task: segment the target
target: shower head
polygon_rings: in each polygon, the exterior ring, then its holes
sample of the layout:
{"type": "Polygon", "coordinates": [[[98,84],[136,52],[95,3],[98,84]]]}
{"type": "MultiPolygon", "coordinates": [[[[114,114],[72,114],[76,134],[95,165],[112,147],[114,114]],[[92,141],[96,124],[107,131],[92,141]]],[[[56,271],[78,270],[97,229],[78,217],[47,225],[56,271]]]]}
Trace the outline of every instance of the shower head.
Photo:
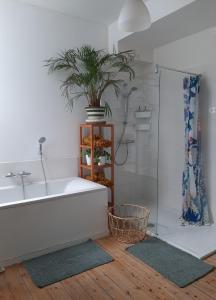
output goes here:
{"type": "Polygon", "coordinates": [[[128,98],[134,91],[136,91],[139,89],[136,87],[132,87],[129,92],[128,94],[128,98]]]}
{"type": "Polygon", "coordinates": [[[42,159],[43,151],[42,146],[44,142],[45,144],[46,138],[44,137],[42,137],[38,140],[39,144],[39,153],[42,159]]]}
{"type": "Polygon", "coordinates": [[[121,93],[122,96],[127,102],[129,98],[133,92],[138,90],[138,88],[134,86],[134,87],[129,88],[127,83],[125,83],[121,86],[123,87],[121,93]]]}
{"type": "Polygon", "coordinates": [[[38,144],[43,144],[46,140],[46,138],[45,137],[41,137],[38,142],[40,143],[38,144]]]}

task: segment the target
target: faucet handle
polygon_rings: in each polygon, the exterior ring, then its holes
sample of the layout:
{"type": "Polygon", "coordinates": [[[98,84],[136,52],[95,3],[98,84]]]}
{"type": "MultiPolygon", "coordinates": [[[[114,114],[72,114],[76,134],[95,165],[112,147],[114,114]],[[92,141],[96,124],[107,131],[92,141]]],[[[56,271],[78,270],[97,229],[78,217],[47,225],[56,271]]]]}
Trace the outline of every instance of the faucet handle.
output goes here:
{"type": "Polygon", "coordinates": [[[23,172],[18,173],[19,176],[24,176],[22,177],[27,176],[28,176],[32,174],[31,172],[21,171],[23,172]]]}
{"type": "Polygon", "coordinates": [[[14,172],[10,172],[4,176],[7,178],[11,178],[16,177],[16,174],[12,173],[14,172]]]}

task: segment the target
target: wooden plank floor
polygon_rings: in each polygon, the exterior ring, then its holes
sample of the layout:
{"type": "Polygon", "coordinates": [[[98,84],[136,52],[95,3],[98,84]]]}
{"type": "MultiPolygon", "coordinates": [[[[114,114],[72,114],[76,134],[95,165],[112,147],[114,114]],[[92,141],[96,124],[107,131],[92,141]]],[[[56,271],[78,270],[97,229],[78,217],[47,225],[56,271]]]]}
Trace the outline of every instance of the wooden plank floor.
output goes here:
{"type": "MultiPolygon", "coordinates": [[[[123,250],[125,245],[119,243],[110,238],[108,238],[97,241],[106,251],[112,255],[115,260],[111,263],[99,267],[42,289],[37,288],[32,282],[23,265],[15,265],[6,269],[5,273],[0,274],[0,300],[67,300],[110,299],[125,300],[130,299],[141,300],[169,300],[173,299],[184,300],[194,299],[199,300],[209,300],[216,299],[216,270],[206,276],[188,287],[181,289],[165,279],[159,274],[145,264],[139,261],[123,250]]],[[[216,254],[205,260],[216,266],[216,254]]]]}

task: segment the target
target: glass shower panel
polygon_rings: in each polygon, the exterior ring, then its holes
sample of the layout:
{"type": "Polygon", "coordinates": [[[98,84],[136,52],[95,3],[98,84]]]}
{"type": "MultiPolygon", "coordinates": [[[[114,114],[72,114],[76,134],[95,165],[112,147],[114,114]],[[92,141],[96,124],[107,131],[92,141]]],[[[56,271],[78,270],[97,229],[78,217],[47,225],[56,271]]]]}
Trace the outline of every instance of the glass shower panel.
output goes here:
{"type": "Polygon", "coordinates": [[[119,100],[115,107],[113,117],[115,122],[116,134],[116,166],[115,170],[116,186],[116,204],[126,203],[143,205],[151,209],[150,218],[150,230],[155,233],[157,221],[157,176],[158,172],[157,168],[158,162],[158,126],[159,104],[159,76],[155,73],[155,69],[153,64],[141,62],[136,62],[135,68],[136,74],[136,79],[123,85],[119,100]]]}
{"type": "Polygon", "coordinates": [[[159,197],[158,201],[159,205],[158,224],[158,232],[161,237],[165,235],[174,234],[175,236],[177,228],[182,229],[180,225],[179,219],[181,215],[182,203],[182,175],[184,164],[184,110],[183,87],[183,80],[185,74],[168,70],[161,70],[160,81],[160,99],[161,103],[160,108],[159,154],[158,175],[158,191],[159,197]]]}

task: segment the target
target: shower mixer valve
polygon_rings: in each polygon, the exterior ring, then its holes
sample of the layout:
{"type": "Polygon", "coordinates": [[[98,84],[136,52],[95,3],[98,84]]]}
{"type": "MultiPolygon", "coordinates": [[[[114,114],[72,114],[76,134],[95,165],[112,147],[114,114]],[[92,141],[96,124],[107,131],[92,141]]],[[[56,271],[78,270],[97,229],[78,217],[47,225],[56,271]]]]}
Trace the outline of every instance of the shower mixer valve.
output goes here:
{"type": "Polygon", "coordinates": [[[121,144],[122,145],[132,144],[135,143],[135,140],[130,139],[132,140],[130,140],[129,138],[128,140],[122,141],[121,144]]]}

